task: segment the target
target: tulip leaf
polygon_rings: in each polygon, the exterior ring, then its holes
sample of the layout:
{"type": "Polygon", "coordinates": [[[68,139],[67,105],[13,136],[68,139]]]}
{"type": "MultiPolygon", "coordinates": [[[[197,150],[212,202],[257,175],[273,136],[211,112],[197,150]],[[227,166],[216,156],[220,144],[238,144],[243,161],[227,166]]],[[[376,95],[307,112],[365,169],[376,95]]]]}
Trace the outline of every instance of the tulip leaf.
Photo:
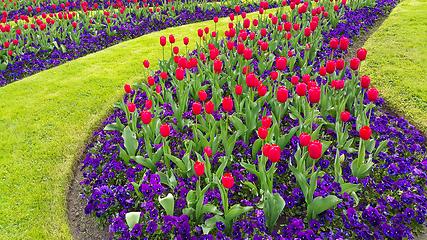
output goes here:
{"type": "Polygon", "coordinates": [[[230,222],[235,218],[240,215],[250,211],[254,208],[251,206],[243,207],[237,204],[234,204],[229,210],[226,216],[225,217],[225,222],[229,223],[230,222]]]}
{"type": "Polygon", "coordinates": [[[178,167],[178,168],[184,172],[187,172],[187,170],[182,160],[170,154],[165,154],[168,158],[169,159],[175,163],[178,167]]]}
{"type": "Polygon", "coordinates": [[[158,149],[154,155],[152,159],[153,163],[156,164],[160,159],[164,152],[164,147],[162,147],[158,149]]]}
{"type": "Polygon", "coordinates": [[[256,186],[252,183],[248,181],[243,182],[244,185],[246,185],[251,188],[252,195],[253,194],[257,196],[260,194],[258,194],[258,190],[256,186]]]}
{"type": "Polygon", "coordinates": [[[242,120],[234,116],[232,116],[229,118],[233,125],[237,130],[244,131],[246,132],[247,128],[245,125],[246,124],[243,124],[242,120]]]}
{"type": "Polygon", "coordinates": [[[121,133],[124,129],[124,125],[122,124],[121,123],[119,118],[117,116],[116,121],[116,123],[109,124],[105,126],[104,131],[119,131],[121,133]]]}
{"type": "Polygon", "coordinates": [[[290,140],[299,129],[299,126],[295,127],[293,127],[289,132],[289,133],[283,136],[278,140],[277,145],[283,150],[286,146],[286,144],[288,144],[290,140]]]}
{"type": "Polygon", "coordinates": [[[140,185],[134,182],[131,182],[132,186],[133,185],[135,192],[136,193],[138,197],[142,197],[143,196],[141,192],[139,191],[139,187],[140,185]]]}
{"type": "Polygon", "coordinates": [[[317,128],[311,135],[311,141],[317,140],[319,136],[319,134],[323,124],[320,124],[317,128]]]}
{"type": "Polygon", "coordinates": [[[308,204],[312,202],[313,200],[314,191],[316,190],[317,186],[317,182],[319,170],[318,170],[312,174],[310,181],[309,192],[307,198],[306,196],[306,201],[308,204]]]}
{"type": "Polygon", "coordinates": [[[173,216],[175,203],[173,195],[171,193],[167,193],[169,194],[165,197],[163,198],[158,197],[159,201],[159,202],[165,210],[167,215],[173,216]]]}
{"type": "Polygon", "coordinates": [[[134,160],[138,163],[152,170],[152,172],[155,172],[157,168],[153,162],[149,159],[144,158],[141,156],[136,156],[134,160]]]}
{"type": "Polygon", "coordinates": [[[127,225],[132,229],[136,224],[137,223],[139,222],[140,218],[141,212],[128,212],[130,213],[126,213],[125,217],[126,219],[127,225]]]}
{"type": "Polygon", "coordinates": [[[128,164],[130,160],[130,157],[123,148],[120,147],[119,156],[123,159],[126,164],[128,164]]]}
{"type": "Polygon", "coordinates": [[[279,193],[275,193],[274,195],[268,191],[264,193],[264,208],[265,220],[267,227],[271,233],[273,230],[273,228],[284,208],[286,204],[286,203],[279,193]]]}
{"type": "Polygon", "coordinates": [[[228,160],[224,158],[223,157],[223,161],[217,170],[216,174],[215,174],[218,179],[220,179],[222,177],[223,173],[224,170],[227,165],[228,160]]]}
{"type": "Polygon", "coordinates": [[[341,190],[342,195],[345,191],[346,192],[350,194],[352,192],[356,192],[361,190],[361,188],[360,184],[344,183],[345,184],[341,184],[342,192],[341,190]]]}
{"type": "Polygon", "coordinates": [[[382,141],[376,150],[373,156],[374,159],[376,159],[379,154],[384,148],[387,144],[389,140],[384,140],[386,141],[382,141]]]}
{"type": "Polygon", "coordinates": [[[202,225],[204,235],[205,234],[209,234],[210,230],[215,227],[217,221],[218,222],[225,222],[224,218],[218,215],[215,215],[215,216],[207,220],[206,221],[204,225],[202,225]]]}
{"type": "Polygon", "coordinates": [[[330,195],[325,198],[321,197],[316,197],[307,207],[307,216],[308,220],[315,219],[317,215],[325,211],[334,207],[338,204],[340,200],[334,195],[330,195]]]}
{"type": "Polygon", "coordinates": [[[203,204],[202,210],[202,214],[209,213],[211,213],[217,215],[222,215],[223,213],[219,211],[218,211],[217,207],[211,204],[205,204],[204,206],[203,204]]]}
{"type": "Polygon", "coordinates": [[[137,148],[138,148],[138,142],[135,137],[134,134],[134,132],[127,126],[124,130],[122,136],[124,140],[124,145],[126,149],[129,156],[135,156],[137,148]]]}
{"type": "Polygon", "coordinates": [[[262,139],[258,138],[254,143],[253,145],[252,152],[252,159],[254,160],[256,159],[256,155],[262,147],[262,139]]]}
{"type": "Polygon", "coordinates": [[[290,164],[289,165],[289,166],[292,172],[296,178],[298,185],[302,191],[305,197],[306,196],[308,195],[309,187],[307,183],[307,180],[305,175],[300,171],[290,164]]]}

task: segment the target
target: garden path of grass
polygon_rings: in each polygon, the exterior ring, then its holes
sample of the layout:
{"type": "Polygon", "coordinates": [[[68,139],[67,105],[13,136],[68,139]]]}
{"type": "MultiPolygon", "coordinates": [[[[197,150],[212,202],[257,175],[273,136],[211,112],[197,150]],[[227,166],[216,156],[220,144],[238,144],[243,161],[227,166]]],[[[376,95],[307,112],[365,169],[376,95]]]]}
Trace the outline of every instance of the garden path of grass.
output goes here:
{"type": "Polygon", "coordinates": [[[392,109],[406,118],[412,123],[418,126],[423,132],[427,132],[427,19],[425,15],[427,11],[427,0],[405,0],[396,7],[382,25],[367,41],[364,46],[368,52],[367,59],[362,64],[362,74],[370,76],[373,86],[379,90],[380,94],[392,109]]]}
{"type": "MultiPolygon", "coordinates": [[[[0,88],[0,239],[72,239],[67,221],[66,202],[67,187],[72,177],[72,166],[76,163],[78,150],[84,148],[86,141],[91,135],[97,124],[101,122],[112,108],[112,104],[124,96],[123,84],[141,82],[143,70],[142,62],[148,58],[154,71],[158,66],[157,60],[161,52],[159,37],[173,34],[180,49],[185,50],[182,40],[185,36],[190,38],[189,49],[196,49],[197,29],[208,26],[212,31],[214,27],[213,20],[169,29],[142,36],[136,39],[124,42],[106,49],[42,72],[0,88]]],[[[228,27],[228,18],[224,18],[216,25],[221,36],[228,27]]],[[[258,12],[246,15],[250,18],[256,17],[258,12]]],[[[272,9],[268,13],[276,11],[272,9]]]]}

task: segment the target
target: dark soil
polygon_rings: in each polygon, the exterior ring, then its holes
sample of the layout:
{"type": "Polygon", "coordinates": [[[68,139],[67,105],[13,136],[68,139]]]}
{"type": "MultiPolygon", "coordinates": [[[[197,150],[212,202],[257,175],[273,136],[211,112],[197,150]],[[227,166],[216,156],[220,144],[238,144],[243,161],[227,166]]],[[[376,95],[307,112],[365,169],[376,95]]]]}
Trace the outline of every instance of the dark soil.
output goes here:
{"type": "MultiPolygon", "coordinates": [[[[86,215],[84,209],[87,203],[86,199],[82,199],[81,192],[84,190],[80,184],[84,179],[81,171],[80,170],[82,166],[81,162],[86,156],[87,150],[84,146],[78,153],[78,157],[75,165],[73,168],[73,178],[68,189],[67,200],[68,220],[72,235],[77,240],[108,239],[114,236],[108,232],[108,227],[102,228],[95,217],[91,215],[86,215]]],[[[356,57],[357,50],[361,48],[367,40],[382,24],[388,16],[383,16],[366,32],[362,33],[360,37],[356,40],[350,48],[344,58],[348,66],[351,58],[356,57]]],[[[403,117],[401,113],[386,104],[381,108],[384,110],[391,113],[396,116],[403,117]]],[[[416,239],[423,240],[427,240],[427,234],[424,233],[419,235],[416,239]]],[[[286,220],[282,217],[280,217],[275,225],[285,224],[286,220]]],[[[95,140],[93,137],[89,137],[85,146],[95,140]]],[[[100,123],[96,130],[100,130],[102,128],[102,124],[100,123]]],[[[423,134],[427,137],[426,133],[423,134]]]]}

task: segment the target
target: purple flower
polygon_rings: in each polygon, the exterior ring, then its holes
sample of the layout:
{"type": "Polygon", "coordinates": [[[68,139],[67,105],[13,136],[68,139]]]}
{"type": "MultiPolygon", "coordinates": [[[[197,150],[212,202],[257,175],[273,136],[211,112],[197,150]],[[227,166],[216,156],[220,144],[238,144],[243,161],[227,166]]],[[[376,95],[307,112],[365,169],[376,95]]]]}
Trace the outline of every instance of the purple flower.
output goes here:
{"type": "Polygon", "coordinates": [[[158,227],[156,222],[154,221],[150,221],[147,227],[147,229],[146,229],[149,234],[153,234],[157,229],[158,227]]]}
{"type": "Polygon", "coordinates": [[[136,223],[134,227],[132,229],[132,235],[135,237],[139,237],[141,234],[141,225],[138,223],[136,223]]]}

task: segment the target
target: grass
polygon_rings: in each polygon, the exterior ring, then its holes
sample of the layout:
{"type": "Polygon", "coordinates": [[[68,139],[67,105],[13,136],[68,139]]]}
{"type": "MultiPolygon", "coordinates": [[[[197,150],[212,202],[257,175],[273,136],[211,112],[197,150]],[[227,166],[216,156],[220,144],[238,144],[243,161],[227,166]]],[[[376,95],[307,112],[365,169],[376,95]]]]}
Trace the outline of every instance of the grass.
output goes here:
{"type": "Polygon", "coordinates": [[[427,132],[427,19],[424,14],[427,12],[427,0],[405,0],[396,7],[378,30],[369,38],[364,47],[368,52],[367,60],[362,64],[362,74],[369,75],[374,86],[379,90],[380,94],[392,109],[402,115],[419,128],[422,132],[427,132]]]}
{"type": "MultiPolygon", "coordinates": [[[[185,48],[181,39],[186,36],[190,38],[189,49],[196,49],[197,29],[208,26],[212,31],[214,27],[213,20],[169,29],[147,35],[116,45],[104,50],[39,73],[24,79],[0,88],[0,227],[0,239],[73,239],[67,222],[66,203],[67,186],[71,180],[73,164],[77,161],[77,152],[85,146],[85,142],[91,135],[96,125],[103,120],[112,108],[112,104],[124,96],[123,84],[141,82],[143,70],[142,61],[149,60],[153,70],[158,68],[157,60],[161,52],[159,37],[174,34],[177,46],[183,51],[185,48]]],[[[222,18],[216,26],[221,36],[228,27],[228,18],[222,18]]],[[[258,13],[246,15],[253,19],[258,13]]],[[[168,44],[165,49],[169,55],[168,44]]],[[[270,10],[266,13],[275,12],[270,10]]]]}

